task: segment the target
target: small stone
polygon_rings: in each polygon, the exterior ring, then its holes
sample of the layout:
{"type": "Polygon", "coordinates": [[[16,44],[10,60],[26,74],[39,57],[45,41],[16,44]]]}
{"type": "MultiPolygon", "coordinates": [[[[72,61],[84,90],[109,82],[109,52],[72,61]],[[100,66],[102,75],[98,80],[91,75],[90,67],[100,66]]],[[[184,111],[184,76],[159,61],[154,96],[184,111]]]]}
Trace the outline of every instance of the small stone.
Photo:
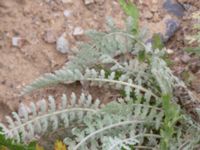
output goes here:
{"type": "Polygon", "coordinates": [[[67,17],[71,16],[71,11],[67,10],[65,10],[63,14],[64,14],[65,17],[67,17]]]}
{"type": "Polygon", "coordinates": [[[55,43],[56,41],[56,35],[55,31],[51,30],[46,30],[48,31],[45,31],[43,38],[45,42],[49,43],[52,44],[50,43],[55,43]]]}
{"type": "Polygon", "coordinates": [[[84,30],[80,27],[76,27],[73,32],[74,37],[75,36],[79,36],[84,34],[84,30]]]}
{"type": "Polygon", "coordinates": [[[145,11],[143,15],[144,15],[144,18],[149,19],[150,19],[154,16],[153,15],[150,11],[146,10],[148,11],[145,11]]]}
{"type": "Polygon", "coordinates": [[[15,36],[17,37],[12,37],[12,46],[20,48],[24,45],[25,41],[23,38],[19,37],[15,36]]]}
{"type": "Polygon", "coordinates": [[[94,3],[94,0],[84,0],[84,4],[87,5],[94,3]]]}
{"type": "Polygon", "coordinates": [[[180,17],[184,16],[184,11],[185,11],[183,6],[178,3],[174,0],[165,0],[164,5],[163,3],[163,8],[167,10],[167,12],[172,14],[178,17],[180,17]]]}
{"type": "Polygon", "coordinates": [[[63,3],[73,3],[73,0],[62,0],[63,3]]]}
{"type": "Polygon", "coordinates": [[[181,57],[181,61],[186,64],[187,63],[191,60],[191,57],[189,55],[185,54],[181,57]]]}
{"type": "Polygon", "coordinates": [[[63,34],[57,39],[56,44],[56,49],[60,52],[64,54],[69,52],[69,43],[67,39],[66,38],[66,34],[65,33],[63,34]]]}
{"type": "Polygon", "coordinates": [[[165,37],[164,41],[165,39],[165,42],[169,40],[173,35],[174,37],[175,32],[179,29],[180,25],[179,21],[174,19],[170,19],[165,22],[166,26],[166,31],[164,37],[165,37]]]}
{"type": "Polygon", "coordinates": [[[13,37],[12,40],[12,45],[16,47],[18,47],[18,44],[21,39],[20,37],[13,37]]]}
{"type": "Polygon", "coordinates": [[[168,49],[166,50],[167,54],[173,54],[174,52],[172,49],[168,49]]]}

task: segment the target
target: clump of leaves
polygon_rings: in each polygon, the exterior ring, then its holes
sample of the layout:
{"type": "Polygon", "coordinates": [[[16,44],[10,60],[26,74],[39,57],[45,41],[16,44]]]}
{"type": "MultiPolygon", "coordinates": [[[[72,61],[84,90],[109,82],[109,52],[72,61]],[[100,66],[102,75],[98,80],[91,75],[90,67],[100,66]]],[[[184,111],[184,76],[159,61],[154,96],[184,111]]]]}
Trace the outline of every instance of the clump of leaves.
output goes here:
{"type": "Polygon", "coordinates": [[[170,144],[173,137],[176,132],[175,130],[175,126],[178,120],[181,119],[180,110],[179,106],[171,103],[171,97],[168,93],[168,95],[163,95],[162,98],[164,112],[165,116],[163,126],[161,128],[161,134],[162,138],[161,140],[161,144],[160,148],[163,150],[167,150],[170,149],[170,144]]]}
{"type": "Polygon", "coordinates": [[[131,30],[133,34],[138,34],[139,30],[139,11],[135,4],[130,2],[130,0],[119,0],[119,3],[124,11],[127,15],[132,17],[133,22],[132,24],[132,28],[131,30]]]}

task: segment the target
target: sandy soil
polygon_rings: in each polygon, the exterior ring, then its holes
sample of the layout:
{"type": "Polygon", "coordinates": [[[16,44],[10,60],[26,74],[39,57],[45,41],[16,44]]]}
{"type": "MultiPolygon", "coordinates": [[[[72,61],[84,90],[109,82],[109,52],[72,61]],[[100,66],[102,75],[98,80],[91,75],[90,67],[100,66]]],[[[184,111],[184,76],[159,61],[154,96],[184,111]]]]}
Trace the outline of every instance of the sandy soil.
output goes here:
{"type": "MultiPolygon", "coordinates": [[[[75,39],[72,34],[74,28],[79,27],[83,28],[84,30],[91,29],[103,30],[105,27],[105,16],[112,16],[119,20],[123,20],[121,18],[123,14],[118,4],[114,1],[110,1],[98,0],[93,4],[86,6],[82,0],[80,0],[64,3],[60,0],[36,0],[32,1],[24,0],[8,0],[4,1],[0,1],[0,50],[1,54],[0,63],[0,101],[2,104],[0,107],[1,114],[7,113],[11,110],[14,110],[20,99],[25,99],[20,97],[19,97],[21,89],[27,84],[46,72],[50,72],[59,68],[67,61],[68,54],[62,54],[56,50],[56,45],[54,39],[51,38],[50,43],[45,41],[46,32],[50,32],[50,36],[56,39],[65,31],[71,47],[75,46],[76,37],[75,39]],[[19,37],[22,39],[19,47],[14,47],[12,44],[12,37],[19,37]],[[66,11],[70,12],[70,15],[66,17],[63,13],[66,11]],[[3,110],[6,105],[9,109],[3,110]]],[[[35,96],[32,95],[26,99],[38,97],[36,93],[35,96]]],[[[119,25],[123,21],[118,21],[119,25]]]]}

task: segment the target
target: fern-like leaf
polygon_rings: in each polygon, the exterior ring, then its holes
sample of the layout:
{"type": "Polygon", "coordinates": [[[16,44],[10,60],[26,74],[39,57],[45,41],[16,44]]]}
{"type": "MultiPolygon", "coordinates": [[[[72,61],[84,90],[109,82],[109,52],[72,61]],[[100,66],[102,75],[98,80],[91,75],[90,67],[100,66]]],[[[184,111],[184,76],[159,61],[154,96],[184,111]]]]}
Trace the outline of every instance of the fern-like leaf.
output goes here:
{"type": "MultiPolygon", "coordinates": [[[[93,104],[91,100],[92,99],[91,95],[87,96],[85,94],[81,94],[80,99],[78,100],[73,92],[72,94],[68,104],[66,104],[66,100],[67,100],[65,95],[63,95],[62,102],[61,104],[65,104],[60,107],[60,108],[55,104],[55,100],[53,97],[49,97],[49,100],[48,107],[46,101],[42,106],[41,104],[38,112],[33,111],[29,115],[26,111],[24,115],[24,116],[20,117],[17,113],[13,113],[13,120],[11,117],[7,117],[8,124],[7,128],[4,124],[0,124],[3,130],[3,134],[10,138],[16,139],[19,143],[20,137],[20,135],[24,135],[21,137],[23,141],[26,141],[33,140],[36,135],[39,134],[47,132],[49,127],[51,127],[53,131],[57,129],[62,125],[62,121],[65,127],[69,126],[70,122],[73,122],[77,120],[80,121],[84,119],[84,117],[91,113],[95,113],[99,111],[98,110],[100,103],[98,99],[93,104]],[[25,116],[28,116],[28,119],[24,119],[24,117],[25,116]],[[48,109],[43,109],[46,108],[48,109]]],[[[35,104],[31,103],[32,107],[36,107],[35,104]]]]}

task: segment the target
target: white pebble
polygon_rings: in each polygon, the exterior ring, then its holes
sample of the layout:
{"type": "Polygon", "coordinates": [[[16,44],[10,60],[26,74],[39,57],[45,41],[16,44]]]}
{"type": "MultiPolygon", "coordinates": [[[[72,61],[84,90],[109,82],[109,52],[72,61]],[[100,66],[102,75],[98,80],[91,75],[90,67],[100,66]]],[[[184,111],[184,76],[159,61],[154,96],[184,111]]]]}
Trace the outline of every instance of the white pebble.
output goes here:
{"type": "Polygon", "coordinates": [[[94,3],[94,0],[84,0],[85,5],[91,4],[94,3]]]}
{"type": "Polygon", "coordinates": [[[173,54],[175,52],[171,49],[168,49],[166,50],[168,54],[173,54]]]}
{"type": "Polygon", "coordinates": [[[64,11],[64,16],[67,17],[71,16],[71,11],[67,10],[64,11]]]}
{"type": "Polygon", "coordinates": [[[73,35],[76,36],[83,35],[84,34],[84,30],[80,27],[76,27],[73,32],[73,35]]]}
{"type": "Polygon", "coordinates": [[[56,49],[60,52],[64,54],[69,52],[69,43],[65,36],[66,36],[65,33],[63,34],[57,39],[56,44],[56,49]]]}
{"type": "Polygon", "coordinates": [[[20,47],[22,38],[20,37],[12,37],[12,45],[16,47],[20,47]]]}
{"type": "Polygon", "coordinates": [[[63,3],[73,3],[73,0],[62,0],[63,3]]]}

